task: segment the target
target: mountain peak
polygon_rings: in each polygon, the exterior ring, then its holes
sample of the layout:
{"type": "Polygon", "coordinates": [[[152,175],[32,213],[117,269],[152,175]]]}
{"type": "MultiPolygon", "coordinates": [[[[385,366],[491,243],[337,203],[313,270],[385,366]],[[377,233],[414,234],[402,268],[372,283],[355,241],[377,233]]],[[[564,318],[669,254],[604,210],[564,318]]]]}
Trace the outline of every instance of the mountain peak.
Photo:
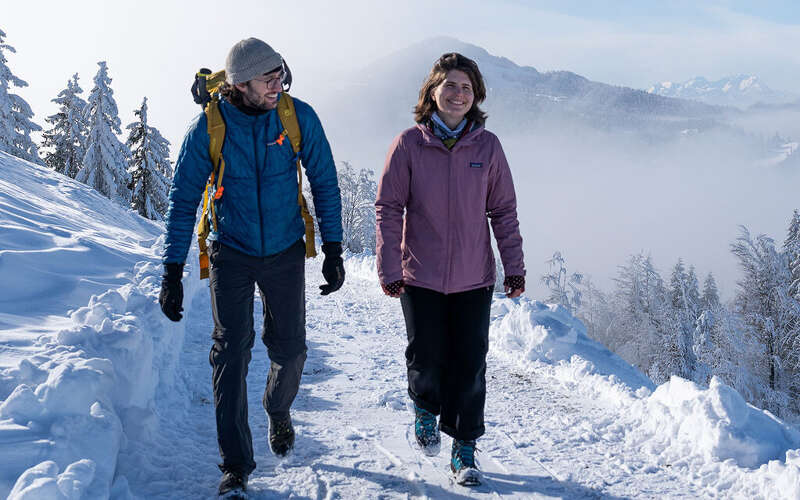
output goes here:
{"type": "Polygon", "coordinates": [[[756,75],[744,73],[725,77],[715,81],[711,81],[699,75],[683,82],[668,81],[655,84],[647,89],[648,93],[669,97],[673,97],[696,100],[710,104],[746,107],[759,102],[764,103],[782,103],[790,101],[794,98],[791,94],[772,90],[756,75]]]}

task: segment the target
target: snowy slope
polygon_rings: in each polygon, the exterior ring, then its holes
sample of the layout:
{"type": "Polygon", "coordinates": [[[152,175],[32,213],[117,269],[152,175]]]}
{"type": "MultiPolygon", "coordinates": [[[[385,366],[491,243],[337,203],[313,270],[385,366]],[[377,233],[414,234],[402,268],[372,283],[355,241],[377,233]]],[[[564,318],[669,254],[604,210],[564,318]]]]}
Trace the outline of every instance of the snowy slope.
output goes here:
{"type": "MultiPolygon", "coordinates": [[[[736,392],[715,382],[706,390],[678,378],[657,388],[642,374],[587,337],[583,325],[563,309],[526,298],[510,300],[498,295],[493,302],[486,416],[488,433],[479,441],[479,459],[488,484],[473,491],[452,485],[446,473],[449,438],[439,457],[425,458],[409,445],[411,416],[405,391],[404,328],[398,301],[383,296],[376,282],[373,257],[349,256],[346,261],[348,278],[343,290],[323,298],[315,292],[321,278],[319,258],[307,262],[309,359],[293,414],[298,434],[296,453],[279,462],[268,452],[266,419],[259,403],[268,369],[264,346],[256,343],[249,378],[250,419],[258,467],[249,480],[253,498],[681,498],[692,497],[796,498],[800,497],[800,434],[767,413],[747,405],[736,392]]],[[[32,250],[53,228],[80,223],[82,234],[106,234],[100,245],[86,248],[92,257],[66,274],[43,256],[4,270],[26,291],[24,273],[46,266],[76,288],[83,275],[101,275],[117,264],[116,282],[101,284],[80,306],[52,299],[46,313],[24,311],[22,298],[2,311],[7,315],[16,303],[13,331],[0,330],[3,392],[0,400],[0,493],[14,498],[212,498],[219,475],[208,355],[211,324],[208,293],[193,271],[194,253],[184,280],[186,318],[178,325],[165,320],[158,309],[160,226],[143,222],[79,185],[24,162],[1,157],[0,211],[4,232],[17,207],[39,197],[39,207],[14,220],[30,232],[26,241],[0,232],[0,249],[32,250]],[[85,200],[84,218],[66,210],[76,197],[85,200]],[[24,339],[27,343],[23,352],[8,352],[4,348],[24,339]],[[43,196],[47,190],[69,190],[73,197],[43,196]],[[50,329],[39,331],[44,313],[52,316],[50,329]]],[[[24,297],[40,298],[41,292],[28,291],[24,297]]]]}
{"type": "Polygon", "coordinates": [[[162,231],[158,226],[132,214],[79,183],[39,166],[21,162],[0,151],[0,270],[7,292],[0,296],[0,326],[4,332],[3,356],[0,360],[0,367],[6,367],[5,362],[23,352],[29,344],[31,322],[41,331],[58,329],[67,310],[85,305],[91,295],[125,283],[130,279],[133,263],[155,255],[150,248],[162,231]]]}

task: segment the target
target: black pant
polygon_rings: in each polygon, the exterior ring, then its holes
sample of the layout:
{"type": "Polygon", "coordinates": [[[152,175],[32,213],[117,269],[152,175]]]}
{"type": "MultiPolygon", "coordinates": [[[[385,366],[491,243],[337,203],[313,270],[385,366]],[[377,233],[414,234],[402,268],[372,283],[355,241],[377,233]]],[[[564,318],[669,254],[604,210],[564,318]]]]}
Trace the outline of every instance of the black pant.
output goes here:
{"type": "Polygon", "coordinates": [[[280,418],[288,416],[290,407],[297,393],[306,356],[305,325],[304,241],[300,240],[279,254],[261,258],[249,256],[216,242],[212,243],[210,281],[212,313],[215,325],[212,337],[214,341],[209,358],[212,367],[218,441],[222,463],[219,467],[224,471],[237,471],[248,474],[255,468],[251,435],[248,423],[248,408],[246,378],[255,336],[253,314],[255,285],[257,285],[262,298],[264,317],[262,340],[267,348],[271,364],[263,400],[264,407],[269,416],[280,418]]]}
{"type": "Polygon", "coordinates": [[[417,406],[440,416],[440,430],[457,439],[466,440],[478,439],[485,431],[483,415],[486,391],[485,379],[490,309],[492,294],[491,286],[464,292],[446,295],[432,290],[406,285],[401,301],[407,329],[408,341],[406,360],[410,396],[417,406]]]}

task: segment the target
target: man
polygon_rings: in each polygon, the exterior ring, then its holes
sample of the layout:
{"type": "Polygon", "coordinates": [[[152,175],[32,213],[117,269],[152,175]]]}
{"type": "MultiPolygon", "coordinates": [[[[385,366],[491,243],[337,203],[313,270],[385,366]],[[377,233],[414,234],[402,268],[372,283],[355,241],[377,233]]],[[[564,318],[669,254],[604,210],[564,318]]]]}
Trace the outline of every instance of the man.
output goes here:
{"type": "MultiPolygon", "coordinates": [[[[246,376],[255,338],[253,312],[254,288],[257,284],[265,310],[262,337],[271,362],[263,403],[270,422],[269,443],[274,454],[285,457],[295,443],[289,409],[297,393],[306,356],[305,329],[304,225],[297,200],[298,182],[294,154],[288,141],[282,140],[284,129],[275,111],[285,75],[282,57],[264,42],[250,37],[231,48],[226,60],[226,84],[222,87],[219,107],[227,128],[222,153],[224,161],[223,194],[215,202],[217,230],[211,234],[210,271],[211,304],[214,326],[211,357],[218,440],[222,460],[219,493],[227,497],[245,494],[248,475],[254,470],[252,439],[248,423],[246,376]]],[[[192,123],[182,144],[171,189],[164,257],[165,270],[159,302],[165,315],[175,322],[182,318],[182,272],[193,233],[196,211],[208,178],[212,171],[206,115],[202,114],[192,123]]],[[[334,161],[320,121],[309,105],[295,98],[295,109],[302,136],[301,155],[311,187],[325,254],[322,273],[327,283],[321,286],[323,296],[339,289],[343,283],[341,203],[334,161]]]]}

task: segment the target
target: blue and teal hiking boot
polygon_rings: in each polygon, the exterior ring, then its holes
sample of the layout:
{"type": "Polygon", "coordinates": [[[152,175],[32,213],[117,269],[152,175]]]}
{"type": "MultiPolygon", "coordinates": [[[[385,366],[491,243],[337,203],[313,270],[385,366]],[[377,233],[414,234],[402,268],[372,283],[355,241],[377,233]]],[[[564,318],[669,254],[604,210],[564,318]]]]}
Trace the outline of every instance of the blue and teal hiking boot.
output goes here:
{"type": "Polygon", "coordinates": [[[454,439],[453,441],[450,464],[456,483],[465,486],[476,486],[481,484],[482,480],[482,476],[478,468],[475,460],[476,440],[471,440],[467,441],[454,439]]]}
{"type": "Polygon", "coordinates": [[[439,454],[441,442],[440,433],[437,424],[437,418],[433,413],[414,405],[415,413],[415,434],[416,440],[423,453],[428,456],[435,456],[439,454]]]}

